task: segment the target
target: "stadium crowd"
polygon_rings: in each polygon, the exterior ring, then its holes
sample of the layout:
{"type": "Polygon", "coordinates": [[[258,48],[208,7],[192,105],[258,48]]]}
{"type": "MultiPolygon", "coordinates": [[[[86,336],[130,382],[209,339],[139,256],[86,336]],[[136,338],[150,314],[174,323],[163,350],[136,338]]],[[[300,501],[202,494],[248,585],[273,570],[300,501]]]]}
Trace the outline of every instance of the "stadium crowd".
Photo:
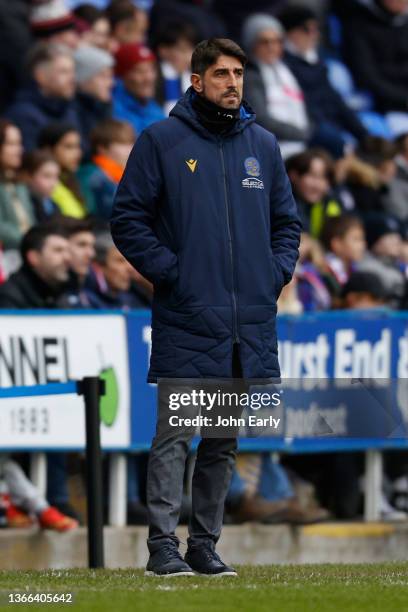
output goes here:
{"type": "MultiPolygon", "coordinates": [[[[277,307],[281,314],[336,309],[408,308],[408,0],[279,1],[275,0],[184,2],[180,0],[16,0],[0,4],[0,308],[126,309],[149,308],[154,288],[120,255],[110,236],[108,223],[115,192],[135,140],[146,127],[165,118],[189,86],[191,53],[197,41],[213,36],[231,37],[241,44],[248,55],[244,96],[257,115],[257,121],[278,138],[303,225],[299,262],[292,282],[284,288],[277,307]]],[[[267,454],[239,455],[226,507],[229,520],[304,523],[335,517],[353,518],[361,513],[361,455],[332,453],[325,460],[281,458],[267,454]]],[[[0,465],[0,496],[9,526],[26,526],[37,516],[41,526],[62,531],[76,527],[80,519],[68,492],[68,477],[72,468],[65,453],[48,454],[48,501],[42,498],[24,474],[25,458],[3,456],[0,465]]],[[[145,523],[144,491],[146,456],[128,456],[128,522],[145,523]]],[[[398,482],[407,499],[406,456],[393,454],[386,461],[387,476],[398,482]]],[[[396,509],[389,494],[383,501],[383,518],[408,518],[406,501],[396,509]]]]}

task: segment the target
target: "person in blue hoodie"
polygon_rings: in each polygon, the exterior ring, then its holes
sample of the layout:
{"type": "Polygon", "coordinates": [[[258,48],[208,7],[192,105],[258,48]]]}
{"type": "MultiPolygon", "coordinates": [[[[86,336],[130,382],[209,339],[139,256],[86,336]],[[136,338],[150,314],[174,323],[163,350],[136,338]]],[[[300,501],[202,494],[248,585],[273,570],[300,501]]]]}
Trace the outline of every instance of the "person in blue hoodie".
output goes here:
{"type": "Polygon", "coordinates": [[[160,105],[154,100],[158,75],[155,55],[150,49],[140,43],[129,43],[121,45],[115,56],[115,72],[117,79],[113,91],[113,117],[120,120],[129,122],[133,127],[137,135],[153,123],[164,119],[165,115],[160,105]]]}
{"type": "Polygon", "coordinates": [[[28,58],[28,66],[30,79],[27,85],[18,91],[14,103],[7,109],[6,116],[19,127],[22,133],[25,152],[37,148],[37,139],[40,131],[50,123],[68,123],[79,129],[79,121],[74,99],[75,93],[75,75],[74,62],[71,51],[67,47],[53,43],[38,43],[31,51],[28,58]]]}
{"type": "MultiPolygon", "coordinates": [[[[276,322],[276,301],[284,285],[290,281],[297,260],[301,227],[290,185],[275,136],[255,123],[254,112],[242,99],[246,55],[237,44],[227,39],[209,39],[198,44],[192,55],[192,85],[170,113],[170,117],[145,129],[135,144],[118,188],[111,219],[112,236],[118,248],[133,266],[155,286],[152,313],[152,348],[148,381],[155,382],[162,378],[174,379],[174,387],[183,379],[213,380],[218,386],[220,379],[256,379],[267,384],[280,375],[277,351],[276,322]]],[[[181,557],[175,532],[179,517],[186,459],[195,428],[169,428],[169,406],[159,387],[158,423],[149,458],[147,488],[150,557],[146,569],[148,575],[236,575],[235,570],[224,563],[214,549],[221,533],[224,504],[234,464],[237,440],[235,435],[218,437],[204,435],[199,443],[192,484],[192,505],[187,554],[181,557]]]]}

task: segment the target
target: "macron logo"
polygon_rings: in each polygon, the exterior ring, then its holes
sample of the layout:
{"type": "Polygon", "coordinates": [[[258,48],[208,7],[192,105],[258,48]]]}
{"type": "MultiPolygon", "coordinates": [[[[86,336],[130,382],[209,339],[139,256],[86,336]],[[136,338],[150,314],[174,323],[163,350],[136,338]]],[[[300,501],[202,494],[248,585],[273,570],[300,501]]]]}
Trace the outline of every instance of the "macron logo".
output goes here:
{"type": "Polygon", "coordinates": [[[186,160],[186,163],[191,172],[194,173],[197,165],[197,161],[199,160],[188,159],[190,160],[186,160]]]}

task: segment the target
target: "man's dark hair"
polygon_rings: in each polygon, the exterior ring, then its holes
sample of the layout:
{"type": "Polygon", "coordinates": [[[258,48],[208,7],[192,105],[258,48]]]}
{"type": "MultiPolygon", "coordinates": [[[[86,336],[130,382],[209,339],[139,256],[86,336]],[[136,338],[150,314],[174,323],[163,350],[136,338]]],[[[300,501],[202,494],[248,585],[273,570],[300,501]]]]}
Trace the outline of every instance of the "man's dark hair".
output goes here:
{"type": "Polygon", "coordinates": [[[28,53],[25,61],[27,70],[30,76],[33,76],[35,70],[42,64],[48,63],[60,56],[72,57],[72,51],[64,45],[57,43],[39,42],[33,46],[28,53]]]}
{"type": "Polygon", "coordinates": [[[53,220],[53,225],[57,226],[66,237],[69,238],[76,234],[80,233],[85,232],[93,233],[93,224],[91,219],[79,219],[62,215],[53,220]]]}
{"type": "Polygon", "coordinates": [[[50,222],[48,221],[41,224],[36,225],[29,229],[23,237],[21,242],[20,249],[21,256],[24,263],[27,264],[27,253],[32,250],[39,252],[41,251],[48,237],[54,235],[67,238],[67,232],[56,222],[50,222]]]}
{"type": "Polygon", "coordinates": [[[96,23],[99,19],[106,18],[104,12],[93,5],[88,3],[80,5],[73,10],[73,14],[78,18],[82,20],[92,26],[95,22],[96,23]]]}
{"type": "Polygon", "coordinates": [[[354,215],[348,214],[344,214],[336,217],[329,217],[326,221],[323,227],[320,239],[323,245],[326,250],[331,250],[331,243],[334,238],[344,238],[350,229],[355,227],[364,228],[363,224],[360,218],[354,215]]]}
{"type": "Polygon", "coordinates": [[[223,38],[210,38],[210,39],[202,41],[196,46],[193,52],[191,60],[191,71],[195,74],[203,75],[209,67],[216,63],[218,59],[221,55],[225,55],[233,57],[240,61],[243,67],[247,64],[247,57],[245,53],[237,43],[229,39],[223,38]]]}

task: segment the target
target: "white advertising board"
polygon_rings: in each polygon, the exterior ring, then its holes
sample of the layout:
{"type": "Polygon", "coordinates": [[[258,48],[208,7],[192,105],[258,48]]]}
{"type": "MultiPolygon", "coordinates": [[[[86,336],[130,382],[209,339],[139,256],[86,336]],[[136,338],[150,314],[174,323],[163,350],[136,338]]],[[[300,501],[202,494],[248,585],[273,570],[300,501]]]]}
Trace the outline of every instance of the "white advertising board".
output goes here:
{"type": "MultiPolygon", "coordinates": [[[[103,448],[126,448],[130,441],[130,397],[126,326],[125,316],[87,314],[0,315],[0,387],[43,384],[81,379],[85,376],[100,376],[106,381],[107,393],[101,403],[101,440],[103,448]]],[[[71,395],[0,399],[0,449],[17,448],[80,448],[85,446],[85,418],[83,397],[71,395]]]]}

